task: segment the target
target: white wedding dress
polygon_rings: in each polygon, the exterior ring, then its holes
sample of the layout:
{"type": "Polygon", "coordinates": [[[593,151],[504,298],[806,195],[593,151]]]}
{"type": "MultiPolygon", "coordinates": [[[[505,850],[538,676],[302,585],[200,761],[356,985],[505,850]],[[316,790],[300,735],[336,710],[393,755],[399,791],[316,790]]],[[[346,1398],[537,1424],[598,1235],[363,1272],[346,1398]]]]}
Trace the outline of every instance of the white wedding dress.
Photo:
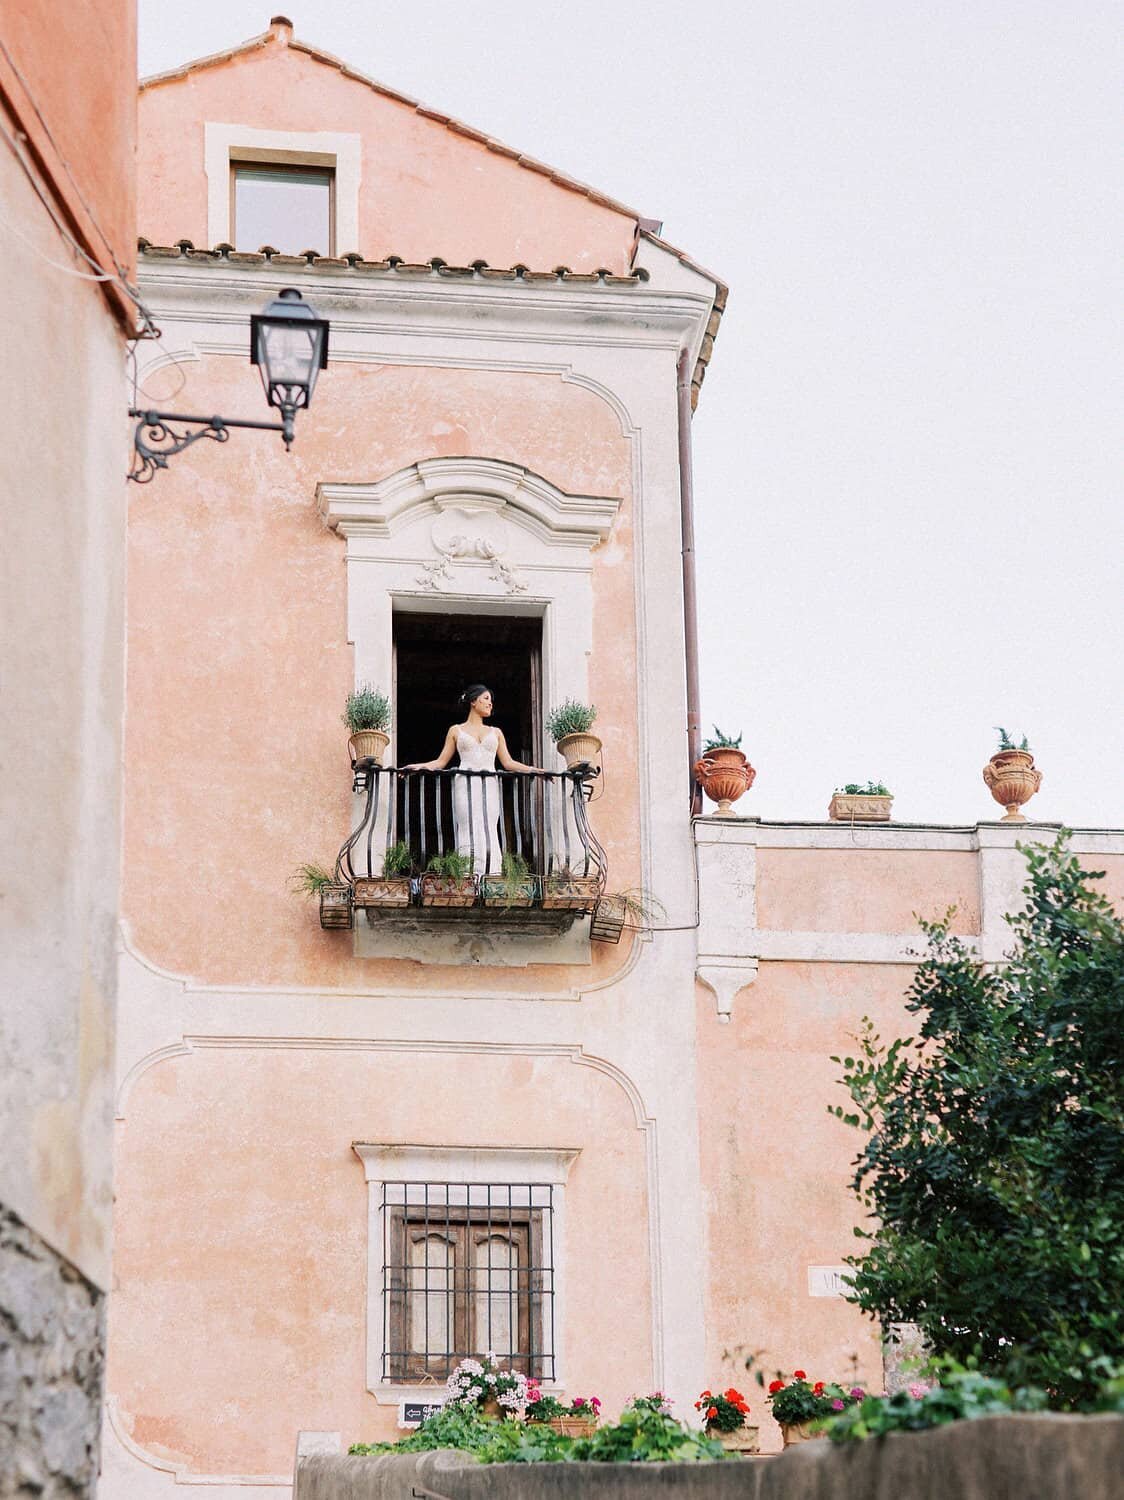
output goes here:
{"type": "MultiPolygon", "coordinates": [[[[457,852],[473,860],[473,874],[499,874],[502,856],[499,835],[501,800],[498,778],[455,776],[453,792],[453,813],[457,852]]],[[[460,770],[493,772],[499,740],[496,730],[488,730],[480,741],[458,727],[456,742],[460,770]]]]}

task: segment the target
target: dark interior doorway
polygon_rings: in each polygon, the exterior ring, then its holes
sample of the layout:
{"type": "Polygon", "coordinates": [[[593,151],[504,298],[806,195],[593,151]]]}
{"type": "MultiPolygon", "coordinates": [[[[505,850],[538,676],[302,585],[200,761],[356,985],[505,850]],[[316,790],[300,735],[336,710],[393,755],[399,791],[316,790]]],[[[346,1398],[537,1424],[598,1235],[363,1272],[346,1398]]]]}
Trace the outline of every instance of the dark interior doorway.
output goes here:
{"type": "Polygon", "coordinates": [[[457,700],[468,684],[483,683],[492,690],[496,709],[490,721],[504,732],[511,755],[527,764],[541,764],[542,724],[541,683],[542,620],[536,617],[395,612],[393,618],[395,665],[394,699],[398,766],[433,759],[440,753],[448,727],[462,719],[457,700]]]}

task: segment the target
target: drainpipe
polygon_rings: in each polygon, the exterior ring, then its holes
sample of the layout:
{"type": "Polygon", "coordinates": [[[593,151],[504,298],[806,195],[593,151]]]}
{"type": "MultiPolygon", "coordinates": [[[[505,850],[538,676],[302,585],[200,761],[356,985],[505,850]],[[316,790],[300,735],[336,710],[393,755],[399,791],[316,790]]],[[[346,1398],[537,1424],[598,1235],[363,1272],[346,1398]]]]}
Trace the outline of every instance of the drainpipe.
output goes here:
{"type": "Polygon", "coordinates": [[[681,507],[682,561],[687,713],[687,735],[688,767],[692,814],[701,812],[701,792],[695,781],[693,767],[700,754],[697,603],[693,511],[693,489],[691,439],[691,370],[689,353],[685,348],[679,355],[677,369],[678,447],[681,507]]]}

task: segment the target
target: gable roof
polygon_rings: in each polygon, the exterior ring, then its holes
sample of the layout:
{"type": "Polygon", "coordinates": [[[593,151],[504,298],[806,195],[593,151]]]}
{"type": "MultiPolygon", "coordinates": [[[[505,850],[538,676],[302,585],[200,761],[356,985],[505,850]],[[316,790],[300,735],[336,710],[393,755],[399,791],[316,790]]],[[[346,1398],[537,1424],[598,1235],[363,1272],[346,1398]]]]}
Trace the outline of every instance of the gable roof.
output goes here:
{"type": "Polygon", "coordinates": [[[271,17],[269,30],[234,47],[196,59],[178,67],[141,79],[139,87],[143,90],[186,77],[191,74],[275,44],[289,47],[390,99],[411,109],[421,117],[443,125],[452,132],[482,144],[489,150],[513,160],[518,166],[546,177],[565,189],[579,193],[595,203],[633,220],[640,230],[659,232],[659,221],[644,218],[634,209],[578,180],[518,151],[486,133],[384,85],[340,59],[293,36],[293,24],[285,15],[271,17]]]}

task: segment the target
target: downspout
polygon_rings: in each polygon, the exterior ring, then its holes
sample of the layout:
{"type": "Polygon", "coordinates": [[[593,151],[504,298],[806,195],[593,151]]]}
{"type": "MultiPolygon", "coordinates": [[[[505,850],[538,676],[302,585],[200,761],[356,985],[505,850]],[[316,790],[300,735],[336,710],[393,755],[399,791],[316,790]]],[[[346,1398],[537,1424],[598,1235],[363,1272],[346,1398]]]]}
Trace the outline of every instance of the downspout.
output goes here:
{"type": "Polygon", "coordinates": [[[690,353],[685,349],[680,352],[677,367],[678,451],[680,483],[684,628],[686,685],[688,776],[691,789],[691,808],[693,815],[701,811],[701,793],[694,778],[694,765],[700,754],[700,731],[697,603],[693,510],[693,485],[691,439],[692,404],[690,353]]]}

